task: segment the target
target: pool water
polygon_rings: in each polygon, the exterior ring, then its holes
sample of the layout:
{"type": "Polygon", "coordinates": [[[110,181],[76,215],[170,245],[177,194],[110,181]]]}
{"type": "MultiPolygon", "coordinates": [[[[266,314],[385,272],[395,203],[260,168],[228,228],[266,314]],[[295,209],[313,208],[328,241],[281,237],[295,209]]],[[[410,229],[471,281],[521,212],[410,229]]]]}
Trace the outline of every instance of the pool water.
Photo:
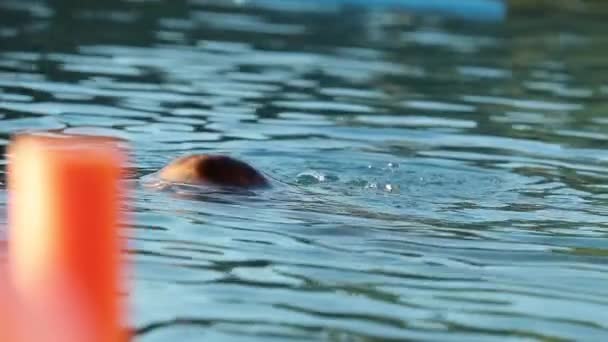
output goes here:
{"type": "MultiPolygon", "coordinates": [[[[129,140],[133,149],[133,222],[127,233],[133,264],[131,305],[137,341],[378,341],[382,340],[453,341],[606,341],[608,334],[608,68],[605,29],[608,7],[599,2],[565,9],[511,10],[502,22],[478,22],[385,8],[331,7],[275,8],[242,1],[94,1],[1,1],[0,6],[0,148],[3,155],[11,134],[25,130],[48,130],[116,136],[129,140]],[[246,160],[273,179],[273,189],[231,194],[208,187],[186,197],[178,191],[160,192],[144,187],[147,176],[175,157],[190,153],[221,153],[246,160]]],[[[0,161],[0,226],[5,226],[4,156],[0,161]]]]}

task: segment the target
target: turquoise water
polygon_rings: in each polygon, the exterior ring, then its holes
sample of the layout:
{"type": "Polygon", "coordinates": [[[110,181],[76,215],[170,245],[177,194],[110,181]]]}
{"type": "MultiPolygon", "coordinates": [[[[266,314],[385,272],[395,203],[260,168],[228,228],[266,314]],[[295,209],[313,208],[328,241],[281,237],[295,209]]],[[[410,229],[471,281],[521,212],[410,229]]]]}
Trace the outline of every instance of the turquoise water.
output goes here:
{"type": "MultiPolygon", "coordinates": [[[[132,177],[133,226],[127,231],[133,263],[132,325],[138,330],[136,341],[374,341],[387,340],[446,341],[605,341],[608,337],[608,226],[606,222],[608,163],[608,75],[605,32],[606,11],[603,7],[531,14],[512,11],[503,22],[486,23],[461,21],[395,10],[344,8],[302,11],[259,7],[243,2],[189,0],[170,2],[110,1],[69,10],[67,1],[34,2],[4,1],[0,3],[0,147],[3,153],[10,135],[21,130],[56,130],[123,137],[131,142],[137,174],[132,177]],[[140,180],[176,156],[195,152],[223,153],[246,160],[274,179],[274,188],[242,195],[204,189],[191,198],[147,189],[140,180]]],[[[7,195],[1,184],[0,211],[4,213],[7,195]]]]}

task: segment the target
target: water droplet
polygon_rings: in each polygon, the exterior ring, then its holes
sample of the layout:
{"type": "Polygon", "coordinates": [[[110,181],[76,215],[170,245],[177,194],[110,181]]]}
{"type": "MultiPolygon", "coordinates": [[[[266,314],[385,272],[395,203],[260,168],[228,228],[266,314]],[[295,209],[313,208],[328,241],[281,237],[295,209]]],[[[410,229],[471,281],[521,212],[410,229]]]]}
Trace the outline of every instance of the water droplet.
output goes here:
{"type": "Polygon", "coordinates": [[[367,188],[373,189],[377,189],[378,186],[377,183],[373,182],[369,183],[368,183],[366,187],[367,188]]]}

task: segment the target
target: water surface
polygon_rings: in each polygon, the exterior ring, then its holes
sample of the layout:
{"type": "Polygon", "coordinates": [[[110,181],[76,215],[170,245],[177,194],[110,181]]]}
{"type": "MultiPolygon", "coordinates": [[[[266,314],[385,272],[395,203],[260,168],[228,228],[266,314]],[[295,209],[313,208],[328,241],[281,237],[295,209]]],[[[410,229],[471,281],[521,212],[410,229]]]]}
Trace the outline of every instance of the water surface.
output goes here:
{"type": "MultiPolygon", "coordinates": [[[[3,153],[11,134],[25,130],[48,130],[116,136],[130,140],[134,151],[134,223],[128,234],[134,269],[132,302],[137,341],[310,341],[432,340],[437,341],[551,341],[574,340],[604,341],[608,336],[608,241],[607,237],[608,91],[604,8],[550,13],[541,17],[513,11],[503,22],[470,22],[402,11],[334,7],[330,10],[288,10],[242,3],[194,0],[173,2],[112,1],[69,8],[69,1],[0,2],[0,144],[3,153]],[[274,189],[246,194],[230,194],[208,191],[190,199],[145,189],[138,180],[181,154],[219,152],[249,161],[276,181],[274,189]]],[[[6,206],[5,185],[0,182],[0,209],[6,206]]]]}

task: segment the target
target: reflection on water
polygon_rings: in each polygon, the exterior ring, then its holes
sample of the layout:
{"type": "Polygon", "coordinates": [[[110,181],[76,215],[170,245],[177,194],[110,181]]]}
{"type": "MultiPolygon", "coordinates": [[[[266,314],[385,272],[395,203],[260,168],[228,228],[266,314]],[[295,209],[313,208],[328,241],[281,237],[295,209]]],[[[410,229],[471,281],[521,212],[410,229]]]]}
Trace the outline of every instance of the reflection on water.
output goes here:
{"type": "MultiPolygon", "coordinates": [[[[155,192],[134,181],[135,222],[129,233],[134,262],[134,323],[140,341],[253,340],[467,340],[604,340],[608,336],[607,197],[608,87],[604,37],[605,5],[579,9],[575,17],[554,9],[551,16],[528,16],[525,9],[515,10],[504,22],[486,23],[457,21],[399,11],[332,7],[327,10],[302,12],[233,2],[192,0],[179,2],[116,1],[70,7],[70,1],[0,2],[0,147],[4,150],[12,133],[23,130],[54,129],[68,132],[117,136],[133,142],[138,178],[154,171],[179,154],[198,152],[226,153],[247,160],[274,179],[275,188],[250,194],[184,190],[155,192]]],[[[0,208],[4,211],[7,195],[0,183],[0,208]]]]}

